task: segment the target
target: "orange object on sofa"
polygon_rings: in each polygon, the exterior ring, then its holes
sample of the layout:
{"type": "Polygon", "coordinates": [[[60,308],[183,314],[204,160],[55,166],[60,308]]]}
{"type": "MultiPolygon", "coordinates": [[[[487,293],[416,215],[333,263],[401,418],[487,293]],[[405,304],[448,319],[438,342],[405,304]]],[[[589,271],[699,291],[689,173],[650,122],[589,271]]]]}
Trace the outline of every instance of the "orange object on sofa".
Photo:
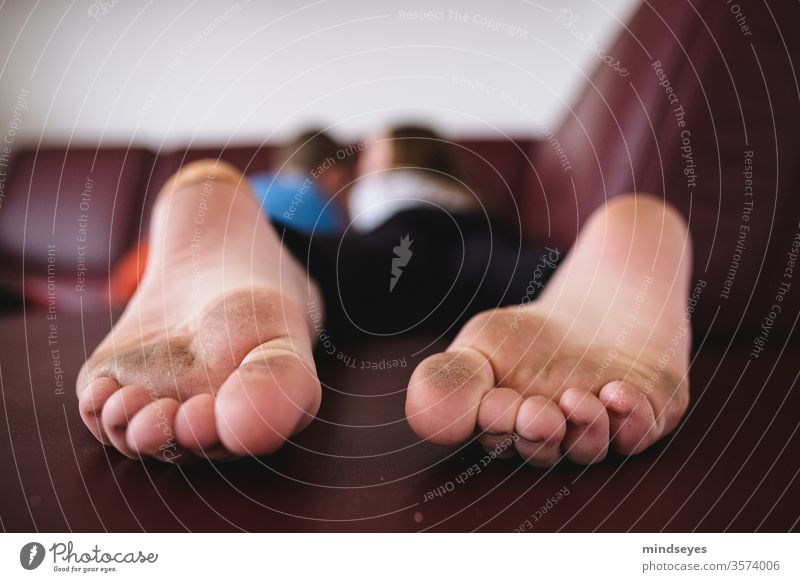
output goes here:
{"type": "Polygon", "coordinates": [[[147,261],[148,245],[147,241],[141,241],[129,249],[128,249],[114,268],[109,281],[108,292],[111,303],[115,306],[124,306],[135,292],[144,273],[147,261]]]}

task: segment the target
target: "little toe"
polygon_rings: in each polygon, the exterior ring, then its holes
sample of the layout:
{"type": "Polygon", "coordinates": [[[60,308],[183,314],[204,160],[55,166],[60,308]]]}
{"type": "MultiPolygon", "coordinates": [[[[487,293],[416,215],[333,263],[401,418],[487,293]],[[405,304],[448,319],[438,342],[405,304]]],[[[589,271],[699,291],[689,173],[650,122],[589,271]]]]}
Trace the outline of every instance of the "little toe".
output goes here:
{"type": "Polygon", "coordinates": [[[101,377],[92,381],[84,388],[79,397],[79,410],[81,417],[86,425],[95,437],[101,442],[106,445],[110,444],[109,439],[103,427],[102,420],[102,412],[106,403],[111,396],[120,389],[119,385],[113,378],[107,377],[101,377]]]}
{"type": "Polygon", "coordinates": [[[622,381],[615,381],[605,385],[599,393],[599,398],[604,405],[608,413],[611,444],[616,451],[627,455],[639,453],[655,442],[656,438],[656,422],[653,409],[649,401],[639,388],[632,384],[622,381]]]}
{"type": "Polygon", "coordinates": [[[521,404],[516,418],[515,429],[519,437],[515,445],[518,453],[531,465],[542,467],[551,466],[560,460],[561,453],[561,444],[566,432],[566,419],[556,403],[545,397],[536,395],[525,399],[521,404]]]}
{"type": "Polygon", "coordinates": [[[478,440],[487,451],[501,449],[497,456],[504,458],[515,455],[513,447],[504,446],[514,431],[518,411],[523,399],[517,392],[509,388],[500,387],[487,391],[482,400],[478,412],[477,425],[481,433],[478,440]]]}
{"type": "Polygon", "coordinates": [[[220,441],[226,449],[235,455],[262,455],[274,452],[289,438],[309,424],[318,410],[321,396],[321,388],[315,372],[296,354],[284,350],[270,354],[266,351],[262,355],[245,358],[245,362],[224,382],[216,397],[215,424],[220,441]]]}
{"type": "Polygon", "coordinates": [[[594,395],[587,391],[571,388],[564,392],[559,401],[559,406],[567,421],[566,433],[562,445],[562,449],[566,457],[575,463],[588,465],[599,462],[606,457],[609,443],[609,418],[603,403],[594,395]]]}
{"type": "Polygon", "coordinates": [[[131,384],[123,387],[109,397],[103,408],[102,419],[103,428],[111,444],[124,455],[135,459],[140,457],[135,451],[128,446],[126,435],[128,426],[138,412],[153,401],[146,387],[138,384],[131,384]]]}
{"type": "Polygon", "coordinates": [[[179,448],[175,436],[174,423],[176,414],[180,406],[180,402],[173,398],[161,398],[151,402],[137,412],[129,424],[126,435],[127,446],[138,455],[145,457],[151,457],[170,463],[184,462],[189,460],[187,452],[179,448]]]}
{"type": "Polygon", "coordinates": [[[494,376],[490,363],[481,353],[469,348],[461,350],[436,354],[421,362],[414,371],[409,382],[405,411],[410,427],[420,437],[435,444],[450,445],[465,441],[474,433],[478,420],[478,412],[483,396],[494,387],[494,376]]]}

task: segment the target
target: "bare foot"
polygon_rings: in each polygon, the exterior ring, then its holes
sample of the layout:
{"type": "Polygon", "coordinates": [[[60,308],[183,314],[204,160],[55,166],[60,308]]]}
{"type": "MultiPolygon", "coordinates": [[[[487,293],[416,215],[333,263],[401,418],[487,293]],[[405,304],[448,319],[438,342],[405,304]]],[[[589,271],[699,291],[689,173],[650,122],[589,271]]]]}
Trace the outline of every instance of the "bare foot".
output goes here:
{"type": "Polygon", "coordinates": [[[564,457],[581,464],[597,463],[606,456],[609,445],[623,454],[639,453],[673,430],[685,412],[689,401],[687,374],[691,338],[687,307],[691,252],[688,232],[682,218],[658,199],[645,195],[619,197],[591,216],[570,253],[537,300],[525,306],[501,308],[479,314],[464,327],[447,351],[424,360],[413,373],[407,395],[406,412],[410,425],[419,436],[437,444],[455,444],[469,439],[477,429],[483,446],[491,447],[514,433],[516,451],[531,464],[548,467],[564,457]]]}
{"type": "Polygon", "coordinates": [[[318,293],[294,258],[282,250],[280,240],[265,219],[243,176],[233,167],[215,160],[192,163],[180,170],[161,191],[154,212],[147,269],[140,287],[117,323],[83,367],[77,380],[80,414],[97,439],[132,458],[152,457],[171,462],[206,456],[217,459],[271,453],[311,421],[319,408],[321,391],[312,357],[313,331],[305,306],[309,300],[320,304],[318,293]]]}

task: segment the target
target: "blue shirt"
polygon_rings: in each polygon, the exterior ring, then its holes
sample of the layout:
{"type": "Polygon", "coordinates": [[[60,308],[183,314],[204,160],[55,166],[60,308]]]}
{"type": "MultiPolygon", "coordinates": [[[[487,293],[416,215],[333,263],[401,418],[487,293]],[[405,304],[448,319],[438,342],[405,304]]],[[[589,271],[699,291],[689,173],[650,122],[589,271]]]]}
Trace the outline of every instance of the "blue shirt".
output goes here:
{"type": "Polygon", "coordinates": [[[277,222],[302,232],[333,234],[342,233],[345,227],[345,222],[339,210],[310,175],[288,172],[277,174],[273,172],[264,172],[247,177],[260,202],[262,209],[268,217],[277,222]]]}

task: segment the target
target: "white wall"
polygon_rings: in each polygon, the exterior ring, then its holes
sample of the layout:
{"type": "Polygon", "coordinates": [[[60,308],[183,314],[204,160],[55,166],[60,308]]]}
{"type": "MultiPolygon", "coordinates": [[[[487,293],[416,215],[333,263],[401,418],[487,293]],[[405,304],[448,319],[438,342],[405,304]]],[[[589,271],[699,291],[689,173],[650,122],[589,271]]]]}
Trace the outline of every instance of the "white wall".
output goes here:
{"type": "Polygon", "coordinates": [[[78,0],[73,2],[8,0],[0,8],[0,131],[17,144],[45,142],[134,142],[159,147],[188,142],[248,142],[284,137],[308,123],[330,124],[341,137],[354,138],[377,124],[396,119],[425,120],[454,135],[531,135],[556,122],[584,78],[599,62],[593,42],[601,46],[610,41],[638,3],[634,0],[608,0],[601,4],[588,0],[512,0],[488,2],[288,1],[190,1],[78,0]],[[568,8],[581,17],[568,29],[558,17],[561,8],[568,8]],[[434,3],[438,12],[421,21],[409,15],[434,3]]]}

